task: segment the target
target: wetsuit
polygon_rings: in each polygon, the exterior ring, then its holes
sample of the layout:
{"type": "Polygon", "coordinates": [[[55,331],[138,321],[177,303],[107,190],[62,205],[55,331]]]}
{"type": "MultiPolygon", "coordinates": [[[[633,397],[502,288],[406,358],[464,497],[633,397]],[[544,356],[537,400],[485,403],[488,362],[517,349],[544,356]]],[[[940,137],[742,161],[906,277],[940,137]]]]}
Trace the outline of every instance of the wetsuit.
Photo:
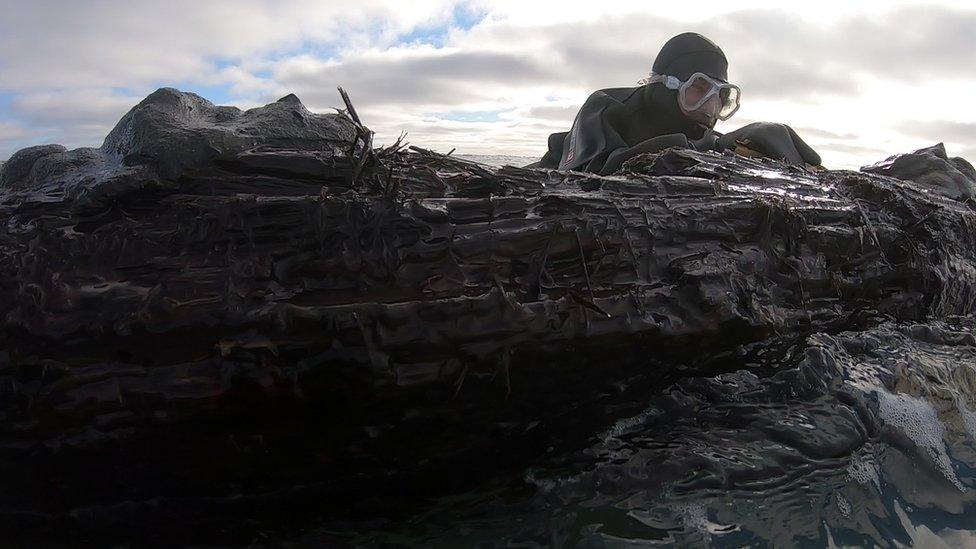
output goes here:
{"type": "MultiPolygon", "coordinates": [[[[661,82],[630,88],[613,88],[601,90],[591,94],[578,113],[570,132],[552,134],[549,139],[548,153],[536,164],[541,167],[588,171],[604,174],[613,172],[628,158],[644,152],[652,152],[672,146],[689,146],[689,140],[700,140],[707,131],[683,114],[678,105],[676,90],[668,90],[661,82]]],[[[705,37],[695,33],[683,33],[669,40],[662,48],[653,65],[654,73],[674,76],[683,80],[695,72],[702,72],[722,81],[727,79],[727,60],[719,47],[705,37]]]]}
{"type": "MultiPolygon", "coordinates": [[[[591,94],[578,113],[570,131],[550,135],[547,152],[540,161],[527,167],[555,168],[609,174],[619,169],[625,160],[642,153],[659,151],[669,147],[685,147],[720,151],[735,148],[737,141],[748,142],[752,148],[770,157],[795,163],[820,164],[820,157],[792,129],[782,124],[754,123],[723,136],[707,130],[682,112],[678,103],[678,91],[669,89],[663,83],[654,83],[636,87],[603,89],[591,94]]],[[[721,81],[727,81],[727,60],[720,48],[707,38],[695,33],[683,33],[672,38],[663,46],[653,65],[652,72],[657,75],[669,75],[686,82],[697,71],[721,81]]]]}
{"type": "Polygon", "coordinates": [[[564,140],[558,169],[587,171],[601,174],[612,173],[628,158],[644,152],[653,152],[674,146],[690,147],[690,140],[702,139],[706,130],[685,116],[677,106],[676,93],[659,83],[631,88],[614,88],[597,91],[590,96],[578,113],[571,130],[564,140]]]}

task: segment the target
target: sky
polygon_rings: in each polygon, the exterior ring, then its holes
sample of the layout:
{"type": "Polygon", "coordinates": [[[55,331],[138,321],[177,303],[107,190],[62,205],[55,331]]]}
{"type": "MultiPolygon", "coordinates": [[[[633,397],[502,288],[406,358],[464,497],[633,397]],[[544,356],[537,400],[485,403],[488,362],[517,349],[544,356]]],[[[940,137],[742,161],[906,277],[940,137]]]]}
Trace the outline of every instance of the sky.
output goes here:
{"type": "Polygon", "coordinates": [[[944,142],[950,155],[976,161],[976,113],[963,108],[976,90],[976,7],[950,2],[836,2],[800,3],[740,1],[663,2],[618,0],[614,2],[469,1],[293,0],[174,0],[160,1],[0,0],[0,161],[26,146],[55,142],[69,147],[98,146],[124,113],[157,88],[166,86],[196,93],[217,104],[254,108],[294,92],[312,112],[332,112],[343,105],[335,86],[345,87],[364,123],[376,132],[376,144],[390,144],[404,131],[409,143],[446,152],[542,156],[549,133],[568,130],[580,105],[595,89],[636,86],[667,39],[684,31],[699,32],[719,44],[730,61],[729,76],[743,91],[740,111],[715,129],[726,132],[758,120],[789,124],[820,153],[829,168],[854,168],[882,160],[890,155],[944,142]]]}

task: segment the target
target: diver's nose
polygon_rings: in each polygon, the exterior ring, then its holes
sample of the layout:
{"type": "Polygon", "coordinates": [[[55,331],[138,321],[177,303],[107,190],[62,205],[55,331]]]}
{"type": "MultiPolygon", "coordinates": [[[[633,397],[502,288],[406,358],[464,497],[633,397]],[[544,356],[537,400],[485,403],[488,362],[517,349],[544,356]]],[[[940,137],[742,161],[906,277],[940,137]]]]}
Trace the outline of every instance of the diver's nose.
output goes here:
{"type": "Polygon", "coordinates": [[[702,107],[702,110],[706,113],[711,117],[716,117],[718,114],[721,106],[718,97],[714,95],[708,99],[702,107]]]}

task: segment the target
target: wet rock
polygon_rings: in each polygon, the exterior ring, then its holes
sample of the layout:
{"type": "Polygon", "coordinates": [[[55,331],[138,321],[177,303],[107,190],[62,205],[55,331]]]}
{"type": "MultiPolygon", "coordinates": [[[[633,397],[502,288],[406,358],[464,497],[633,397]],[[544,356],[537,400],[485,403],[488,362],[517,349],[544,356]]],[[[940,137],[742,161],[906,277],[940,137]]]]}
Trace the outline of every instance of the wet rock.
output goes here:
{"type": "Polygon", "coordinates": [[[100,148],[16,153],[4,170],[0,196],[0,340],[0,466],[12,473],[1,479],[0,527],[29,513],[39,525],[65,524],[91,535],[109,535],[121,528],[182,535],[241,530],[274,516],[342,510],[372,491],[430,493],[432,478],[443,493],[461,489],[499,467],[518,467],[549,446],[575,443],[592,402],[668,382],[692,366],[758,340],[856,328],[883,318],[910,322],[971,313],[976,299],[975,220],[968,205],[919,186],[868,172],[813,172],[767,160],[675,149],[632,159],[613,177],[509,167],[497,169],[420,149],[367,149],[362,133],[345,114],[310,114],[293,95],[249,112],[214,105],[197,96],[163,88],[127,113],[100,148]],[[464,475],[444,475],[462,462],[464,475]]]}
{"type": "Polygon", "coordinates": [[[66,152],[66,148],[61,145],[52,144],[29,147],[17,152],[6,162],[0,168],[0,189],[16,189],[28,186],[32,183],[31,171],[35,163],[40,159],[53,154],[66,152]]]}
{"type": "Polygon", "coordinates": [[[195,94],[181,92],[171,88],[160,88],[127,113],[107,137],[101,148],[104,153],[119,155],[126,165],[147,164],[154,166],[162,178],[175,178],[189,169],[207,166],[221,158],[232,158],[239,153],[255,147],[272,147],[332,153],[351,143],[355,135],[350,121],[335,115],[310,113],[293,94],[268,105],[245,111],[233,107],[217,106],[195,94]]]}
{"type": "Polygon", "coordinates": [[[970,199],[976,196],[976,171],[970,163],[961,157],[949,158],[943,144],[939,144],[918,150],[912,153],[895,155],[881,162],[860,168],[864,172],[885,175],[913,182],[914,186],[927,189],[957,199],[970,199]]]}
{"type": "MultiPolygon", "coordinates": [[[[7,202],[47,202],[62,199],[67,203],[82,202],[78,207],[85,212],[93,196],[101,198],[126,195],[136,188],[152,187],[154,192],[177,188],[189,171],[214,167],[217,163],[243,171],[261,168],[262,152],[270,148],[279,152],[280,161],[264,160],[271,170],[285,164],[285,171],[305,168],[309,160],[332,165],[336,156],[343,157],[356,135],[351,121],[335,114],[310,113],[293,94],[271,104],[244,111],[235,107],[217,106],[196,95],[162,87],[131,109],[108,135],[100,148],[82,148],[69,151],[60,145],[46,145],[25,149],[12,156],[0,174],[0,189],[8,190],[7,202]],[[292,160],[286,157],[286,149],[305,156],[292,160]]],[[[326,169],[318,168],[310,176],[326,177],[326,169]]]]}

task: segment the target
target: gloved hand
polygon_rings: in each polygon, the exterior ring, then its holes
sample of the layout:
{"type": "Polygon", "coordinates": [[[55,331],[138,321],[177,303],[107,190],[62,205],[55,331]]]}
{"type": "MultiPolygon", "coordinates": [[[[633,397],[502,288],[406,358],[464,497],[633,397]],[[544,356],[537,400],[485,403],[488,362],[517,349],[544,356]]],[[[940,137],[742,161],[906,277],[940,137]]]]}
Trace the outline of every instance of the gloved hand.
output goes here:
{"type": "Polygon", "coordinates": [[[719,151],[723,150],[718,145],[718,141],[722,134],[719,134],[713,131],[709,131],[701,138],[697,140],[693,140],[689,142],[690,147],[698,151],[719,151]]]}
{"type": "Polygon", "coordinates": [[[756,122],[724,135],[718,138],[718,150],[735,149],[737,142],[768,157],[801,165],[805,163],[816,166],[821,164],[821,157],[807,144],[802,140],[792,128],[784,124],[764,122],[756,122]]]}
{"type": "Polygon", "coordinates": [[[691,147],[689,141],[684,134],[676,133],[653,137],[641,142],[634,146],[626,149],[622,148],[614,150],[608,157],[603,167],[599,170],[598,174],[605,175],[613,173],[622,166],[626,160],[643,153],[659,152],[671,147],[687,148],[691,147]]]}

